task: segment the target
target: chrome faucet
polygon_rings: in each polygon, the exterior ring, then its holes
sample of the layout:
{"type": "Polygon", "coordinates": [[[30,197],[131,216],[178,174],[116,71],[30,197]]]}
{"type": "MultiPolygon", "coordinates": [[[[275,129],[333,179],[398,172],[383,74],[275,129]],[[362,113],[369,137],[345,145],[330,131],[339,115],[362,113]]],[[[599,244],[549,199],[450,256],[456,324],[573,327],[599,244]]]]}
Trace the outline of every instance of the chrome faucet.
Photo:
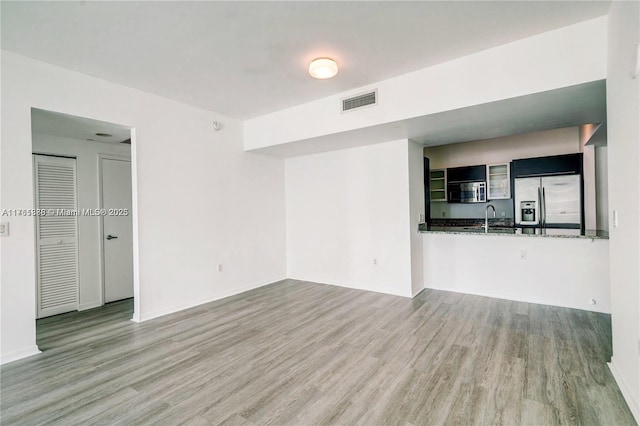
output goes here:
{"type": "Polygon", "coordinates": [[[488,211],[490,207],[493,211],[493,216],[495,219],[496,215],[496,210],[494,206],[490,204],[488,204],[485,209],[485,223],[484,225],[485,233],[488,233],[489,228],[488,217],[488,211]]]}

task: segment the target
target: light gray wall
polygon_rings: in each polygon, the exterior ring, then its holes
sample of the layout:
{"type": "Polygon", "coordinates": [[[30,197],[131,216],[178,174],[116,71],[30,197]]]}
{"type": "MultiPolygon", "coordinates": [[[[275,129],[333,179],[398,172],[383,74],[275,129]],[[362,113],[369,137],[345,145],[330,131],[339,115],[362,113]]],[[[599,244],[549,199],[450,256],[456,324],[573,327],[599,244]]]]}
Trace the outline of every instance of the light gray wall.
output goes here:
{"type": "Polygon", "coordinates": [[[640,75],[632,79],[634,46],[640,42],[638,20],[640,13],[640,2],[612,2],[608,17],[607,121],[608,158],[612,167],[609,171],[609,208],[618,214],[618,227],[610,227],[610,248],[612,336],[613,353],[610,364],[612,372],[626,400],[637,420],[640,420],[640,366],[638,350],[640,331],[640,297],[639,292],[640,266],[640,193],[638,185],[640,176],[640,75]]]}
{"type": "MultiPolygon", "coordinates": [[[[134,320],[141,321],[218,299],[282,279],[286,276],[284,165],[283,159],[243,152],[243,122],[220,114],[187,105],[2,50],[1,208],[33,209],[32,145],[30,108],[34,107],[134,127],[132,144],[134,251],[134,320]],[[213,121],[224,122],[223,128],[217,132],[210,126],[213,121]],[[217,272],[216,263],[225,264],[222,272],[217,272]],[[260,227],[251,226],[259,216],[260,227]]],[[[1,267],[2,294],[0,314],[1,362],[5,363],[37,353],[35,324],[36,288],[35,280],[34,221],[29,217],[11,217],[10,236],[1,238],[1,267]]]]}
{"type": "Polygon", "coordinates": [[[286,159],[286,221],[288,277],[303,280],[361,289],[408,297],[412,296],[411,232],[416,234],[421,205],[417,195],[412,214],[410,200],[409,141],[405,139],[396,141],[286,159]]]}
{"type": "Polygon", "coordinates": [[[419,222],[424,219],[425,203],[424,180],[424,158],[422,154],[422,146],[410,140],[408,143],[408,153],[409,195],[410,213],[409,230],[411,246],[411,285],[412,295],[418,294],[424,287],[423,258],[423,246],[422,235],[416,232],[419,222]]]}

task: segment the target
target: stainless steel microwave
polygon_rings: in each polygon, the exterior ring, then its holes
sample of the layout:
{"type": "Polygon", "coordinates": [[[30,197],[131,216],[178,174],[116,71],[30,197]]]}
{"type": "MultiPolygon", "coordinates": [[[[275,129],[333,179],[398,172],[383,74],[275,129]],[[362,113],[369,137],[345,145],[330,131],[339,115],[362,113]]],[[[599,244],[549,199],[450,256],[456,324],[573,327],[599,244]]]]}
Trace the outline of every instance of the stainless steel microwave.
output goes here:
{"type": "Polygon", "coordinates": [[[448,192],[448,201],[451,203],[475,203],[486,202],[486,182],[449,182],[447,186],[448,192]]]}

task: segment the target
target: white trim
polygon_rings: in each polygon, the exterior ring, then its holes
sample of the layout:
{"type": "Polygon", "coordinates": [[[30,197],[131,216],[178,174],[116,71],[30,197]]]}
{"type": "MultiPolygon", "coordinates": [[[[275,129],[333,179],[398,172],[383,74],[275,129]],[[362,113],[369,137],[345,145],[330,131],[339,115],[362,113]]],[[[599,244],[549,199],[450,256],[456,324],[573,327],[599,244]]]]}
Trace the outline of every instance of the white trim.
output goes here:
{"type": "Polygon", "coordinates": [[[137,322],[141,322],[140,314],[141,310],[141,304],[139,256],[139,246],[138,205],[138,187],[137,148],[137,134],[135,128],[131,128],[130,131],[131,146],[130,150],[131,172],[132,194],[132,212],[131,210],[132,220],[133,248],[133,275],[134,309],[133,319],[137,322]]]}
{"type": "Polygon", "coordinates": [[[636,421],[636,422],[640,423],[640,409],[638,405],[638,401],[633,400],[631,391],[626,383],[623,378],[624,376],[618,369],[614,361],[614,357],[612,355],[611,362],[607,363],[607,364],[626,402],[636,421]]]}
{"type": "Polygon", "coordinates": [[[100,300],[99,300],[88,303],[80,304],[78,308],[78,311],[82,311],[91,309],[96,308],[102,306],[102,304],[100,300]]]}
{"type": "Polygon", "coordinates": [[[372,292],[376,293],[408,298],[412,298],[415,296],[410,292],[406,293],[398,291],[387,291],[379,289],[373,289],[367,286],[356,284],[347,284],[322,280],[316,280],[309,278],[292,277],[288,277],[288,279],[296,280],[300,281],[304,281],[316,284],[330,285],[339,287],[372,292]]]}
{"type": "Polygon", "coordinates": [[[525,298],[510,296],[512,295],[507,296],[495,293],[487,292],[481,292],[458,288],[454,289],[446,286],[431,285],[424,288],[449,292],[479,296],[511,301],[561,307],[608,314],[612,314],[610,312],[601,310],[591,309],[587,309],[583,306],[572,306],[564,304],[552,303],[551,301],[534,298],[525,298]]]}
{"type": "Polygon", "coordinates": [[[281,277],[257,283],[252,284],[227,291],[219,293],[213,296],[184,303],[156,310],[148,313],[140,314],[134,311],[134,314],[131,321],[138,323],[144,322],[155,318],[174,313],[232,296],[251,290],[278,282],[286,279],[286,277],[281,277]]]}
{"type": "Polygon", "coordinates": [[[4,365],[5,364],[15,361],[41,353],[40,349],[35,345],[18,350],[0,356],[0,364],[4,365]]]}
{"type": "Polygon", "coordinates": [[[414,292],[413,293],[412,298],[415,298],[416,297],[425,290],[428,288],[425,287],[423,288],[418,290],[414,292]]]}

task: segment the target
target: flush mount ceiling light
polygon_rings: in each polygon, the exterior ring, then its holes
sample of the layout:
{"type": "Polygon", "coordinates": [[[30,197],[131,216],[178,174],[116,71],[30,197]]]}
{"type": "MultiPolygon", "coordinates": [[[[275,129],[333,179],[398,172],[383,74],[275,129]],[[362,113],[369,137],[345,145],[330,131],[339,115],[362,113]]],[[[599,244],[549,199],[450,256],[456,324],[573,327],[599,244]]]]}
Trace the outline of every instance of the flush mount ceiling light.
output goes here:
{"type": "Polygon", "coordinates": [[[311,76],[317,79],[326,79],[334,77],[338,72],[338,67],[337,63],[333,60],[329,58],[317,58],[310,63],[308,71],[311,76]]]}

